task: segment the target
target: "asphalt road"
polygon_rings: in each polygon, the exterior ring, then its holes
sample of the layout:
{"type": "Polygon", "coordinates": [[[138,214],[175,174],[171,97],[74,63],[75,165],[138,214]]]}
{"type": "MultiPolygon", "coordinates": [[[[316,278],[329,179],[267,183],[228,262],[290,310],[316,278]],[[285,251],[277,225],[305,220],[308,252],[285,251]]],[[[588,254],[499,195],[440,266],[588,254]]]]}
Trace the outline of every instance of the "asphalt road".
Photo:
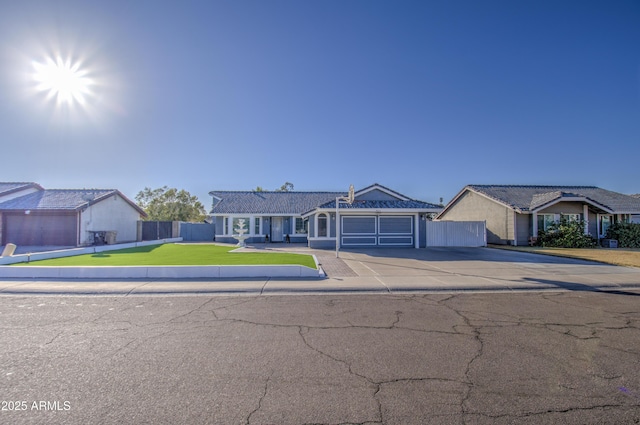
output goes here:
{"type": "Polygon", "coordinates": [[[585,288],[565,292],[424,294],[241,296],[0,296],[0,423],[15,424],[121,424],[312,424],[528,424],[551,423],[576,424],[638,424],[640,418],[640,291],[632,289],[606,291],[585,288]]]}

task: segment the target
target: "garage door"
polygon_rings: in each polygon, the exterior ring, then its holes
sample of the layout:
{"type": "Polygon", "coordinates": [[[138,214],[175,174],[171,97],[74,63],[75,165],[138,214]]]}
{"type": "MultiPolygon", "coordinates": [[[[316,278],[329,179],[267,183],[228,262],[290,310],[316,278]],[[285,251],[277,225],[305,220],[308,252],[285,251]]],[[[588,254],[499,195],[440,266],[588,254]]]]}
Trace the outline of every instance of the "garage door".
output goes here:
{"type": "Polygon", "coordinates": [[[413,216],[341,216],[341,236],[342,246],[404,246],[409,247],[414,245],[414,220],[413,216]]]}
{"type": "Polygon", "coordinates": [[[77,218],[75,213],[69,214],[41,214],[35,213],[27,214],[21,213],[17,214],[5,213],[3,221],[3,243],[13,243],[19,246],[77,246],[77,218]]]}

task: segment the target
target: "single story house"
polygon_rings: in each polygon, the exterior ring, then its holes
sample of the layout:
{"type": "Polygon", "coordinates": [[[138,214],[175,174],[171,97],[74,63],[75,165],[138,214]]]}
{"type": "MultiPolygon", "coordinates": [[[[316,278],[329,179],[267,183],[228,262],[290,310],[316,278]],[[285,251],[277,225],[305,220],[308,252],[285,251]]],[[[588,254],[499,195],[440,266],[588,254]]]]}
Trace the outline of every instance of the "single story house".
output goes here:
{"type": "Polygon", "coordinates": [[[539,186],[517,185],[468,185],[461,190],[444,208],[435,220],[463,221],[470,220],[482,220],[486,222],[487,242],[495,244],[527,245],[531,238],[537,237],[539,230],[545,230],[551,223],[559,221],[562,216],[572,220],[584,220],[586,233],[590,234],[595,238],[603,238],[611,224],[621,221],[630,221],[632,216],[640,213],[640,199],[592,186],[539,186]]]}
{"type": "Polygon", "coordinates": [[[209,192],[213,199],[211,214],[215,224],[216,233],[215,240],[220,242],[235,243],[240,224],[244,223],[244,233],[248,236],[247,243],[288,241],[307,244],[313,248],[335,249],[336,245],[336,232],[340,233],[340,247],[375,247],[384,246],[425,247],[425,220],[441,210],[443,206],[412,199],[379,184],[374,184],[358,191],[353,191],[353,203],[347,202],[348,194],[344,192],[215,191],[209,192]],[[337,210],[336,201],[340,204],[337,210]]]}
{"type": "MultiPolygon", "coordinates": [[[[135,241],[137,237],[137,220],[147,215],[142,209],[117,190],[109,189],[84,189],[80,190],[48,189],[36,185],[23,190],[18,197],[6,196],[0,198],[0,241],[2,245],[13,243],[20,246],[73,246],[90,245],[94,243],[95,232],[109,231],[114,233],[116,242],[126,242],[135,241]]],[[[0,183],[0,189],[9,187],[12,183],[0,183]]],[[[6,195],[6,191],[0,193],[6,195]]]]}

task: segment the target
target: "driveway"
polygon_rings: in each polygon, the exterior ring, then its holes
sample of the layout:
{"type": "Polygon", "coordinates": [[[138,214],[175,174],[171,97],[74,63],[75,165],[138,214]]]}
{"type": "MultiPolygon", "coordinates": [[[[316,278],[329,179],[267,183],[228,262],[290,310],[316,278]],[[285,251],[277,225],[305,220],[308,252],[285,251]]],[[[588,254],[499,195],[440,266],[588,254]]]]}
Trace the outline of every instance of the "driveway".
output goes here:
{"type": "Polygon", "coordinates": [[[589,261],[489,248],[431,248],[421,249],[405,248],[341,250],[337,259],[334,250],[312,250],[299,246],[276,245],[273,249],[312,253],[316,256],[330,279],[339,284],[357,286],[359,282],[376,283],[390,292],[429,290],[505,290],[551,289],[590,290],[597,288],[623,288],[640,286],[640,269],[602,264],[589,261]]]}

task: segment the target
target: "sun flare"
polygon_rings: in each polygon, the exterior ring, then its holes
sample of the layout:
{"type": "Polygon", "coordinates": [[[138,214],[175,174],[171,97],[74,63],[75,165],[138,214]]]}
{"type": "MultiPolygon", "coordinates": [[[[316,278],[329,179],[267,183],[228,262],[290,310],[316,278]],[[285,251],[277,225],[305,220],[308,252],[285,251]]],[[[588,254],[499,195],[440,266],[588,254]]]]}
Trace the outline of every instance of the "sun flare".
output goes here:
{"type": "Polygon", "coordinates": [[[37,83],[36,90],[47,92],[47,99],[55,98],[58,104],[72,104],[76,102],[81,105],[85,104],[86,97],[91,94],[90,88],[93,83],[92,79],[87,76],[88,71],[82,68],[81,62],[72,63],[70,59],[63,60],[60,56],[55,59],[49,58],[43,63],[34,62],[33,66],[35,70],[34,78],[37,83]]]}

